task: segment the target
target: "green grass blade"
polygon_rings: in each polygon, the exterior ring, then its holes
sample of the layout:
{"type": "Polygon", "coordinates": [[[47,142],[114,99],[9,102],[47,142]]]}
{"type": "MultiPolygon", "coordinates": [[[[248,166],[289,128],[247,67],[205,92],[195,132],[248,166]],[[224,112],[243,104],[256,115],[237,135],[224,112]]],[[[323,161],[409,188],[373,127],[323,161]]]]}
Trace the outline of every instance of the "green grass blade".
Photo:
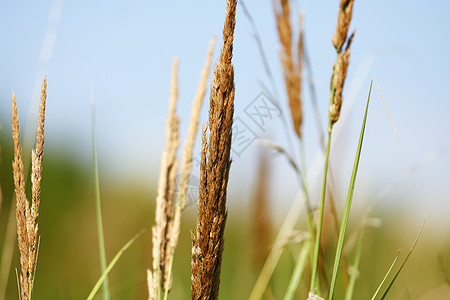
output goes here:
{"type": "Polygon", "coordinates": [[[271,250],[258,277],[258,278],[249,297],[249,300],[261,300],[266,289],[267,285],[284,250],[284,246],[276,246],[283,242],[287,238],[297,222],[302,210],[303,202],[298,199],[294,199],[294,201],[291,206],[287,215],[280,229],[276,239],[275,246],[271,250]]]}
{"type": "Polygon", "coordinates": [[[371,299],[372,300],[374,300],[376,297],[378,293],[381,289],[381,288],[384,284],[384,283],[389,275],[395,264],[399,256],[400,252],[400,250],[399,250],[395,258],[387,272],[382,281],[375,292],[371,299]]]}
{"type": "Polygon", "coordinates": [[[316,239],[315,239],[313,256],[312,267],[311,279],[310,290],[310,295],[315,295],[316,290],[318,286],[318,263],[320,251],[320,244],[322,229],[324,209],[324,205],[326,192],[326,186],[328,167],[328,163],[331,144],[331,117],[329,123],[328,138],[326,151],[325,158],[324,170],[322,188],[321,196],[321,200],[319,208],[319,216],[317,224],[316,239]]]}
{"type": "Polygon", "coordinates": [[[403,261],[401,265],[394,276],[383,294],[380,299],[381,300],[385,299],[385,298],[396,279],[404,266],[415,248],[415,246],[416,246],[422,231],[425,223],[425,219],[424,222],[422,224],[418,234],[410,250],[407,255],[403,261]]]}
{"type": "Polygon", "coordinates": [[[354,289],[356,280],[358,275],[358,269],[362,251],[364,232],[365,234],[365,228],[362,228],[358,241],[358,242],[355,255],[355,259],[352,267],[352,271],[350,276],[348,285],[345,297],[345,300],[351,300],[353,296],[354,289]]]}
{"type": "MultiPolygon", "coordinates": [[[[101,209],[100,192],[99,183],[98,164],[96,144],[96,132],[95,109],[95,100],[92,87],[92,134],[93,156],[94,179],[95,191],[96,217],[99,245],[101,272],[105,274],[106,268],[106,255],[104,237],[101,209]]],[[[107,276],[104,281],[103,290],[103,300],[110,300],[109,283],[107,276]]]]}
{"type": "Polygon", "coordinates": [[[115,265],[123,253],[141,236],[145,230],[146,229],[143,229],[127,242],[117,253],[107,267],[98,280],[87,298],[87,300],[92,300],[98,291],[103,282],[107,279],[108,274],[112,269],[115,265]]]}
{"type": "Polygon", "coordinates": [[[296,265],[289,284],[285,295],[284,300],[290,300],[294,299],[296,291],[301,279],[305,265],[308,254],[309,253],[312,246],[311,238],[310,238],[303,244],[298,256],[296,265]]]}
{"type": "Polygon", "coordinates": [[[333,269],[333,273],[331,281],[329,296],[329,300],[333,299],[339,268],[341,258],[343,249],[345,236],[350,212],[351,205],[353,197],[357,172],[359,164],[362,146],[367,118],[369,104],[373,81],[371,81],[362,125],[357,149],[353,168],[346,201],[339,236],[333,269]]]}

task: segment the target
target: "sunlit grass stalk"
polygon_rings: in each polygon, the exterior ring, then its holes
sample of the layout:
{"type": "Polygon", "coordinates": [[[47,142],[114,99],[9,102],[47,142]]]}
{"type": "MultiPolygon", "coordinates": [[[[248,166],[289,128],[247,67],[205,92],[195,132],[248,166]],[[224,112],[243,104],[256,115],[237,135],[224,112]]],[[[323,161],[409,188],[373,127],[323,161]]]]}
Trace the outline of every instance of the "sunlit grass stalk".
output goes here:
{"type": "Polygon", "coordinates": [[[170,284],[172,276],[173,265],[175,250],[177,246],[180,232],[181,220],[181,214],[187,205],[187,193],[189,180],[192,167],[193,150],[198,129],[199,117],[200,112],[206,91],[206,85],[209,73],[216,38],[214,36],[210,42],[206,59],[205,64],[202,70],[200,81],[198,85],[196,94],[193,101],[190,121],[186,141],[183,150],[181,164],[181,173],[179,177],[179,188],[173,217],[173,226],[171,231],[169,244],[170,248],[168,254],[170,258],[168,266],[167,281],[164,287],[163,299],[167,300],[169,291],[171,287],[170,284]]]}
{"type": "Polygon", "coordinates": [[[311,253],[312,241],[312,237],[309,237],[303,244],[298,254],[296,264],[292,275],[285,295],[284,300],[291,300],[295,298],[295,294],[299,285],[301,279],[305,268],[307,258],[309,253],[311,253]]]}
{"type": "Polygon", "coordinates": [[[395,281],[402,270],[406,263],[416,246],[424,226],[426,219],[425,219],[422,224],[418,234],[414,242],[407,255],[403,261],[399,268],[390,282],[388,286],[384,292],[380,299],[381,300],[385,299],[385,298],[390,290],[395,281]]]}
{"type": "MultiPolygon", "coordinates": [[[[248,300],[258,300],[262,298],[266,289],[268,283],[275,269],[284,250],[284,246],[274,246],[271,250],[264,264],[256,282],[250,295],[248,300]]],[[[304,203],[298,200],[299,199],[295,199],[291,206],[287,214],[276,238],[275,243],[277,245],[281,243],[286,240],[292,230],[297,222],[302,210],[304,203]]]]}
{"type": "Polygon", "coordinates": [[[347,226],[353,197],[356,179],[357,172],[359,164],[362,146],[365,130],[366,123],[369,104],[372,86],[373,81],[371,81],[368,97],[359,139],[353,168],[346,201],[342,220],[341,225],[335,258],[332,277],[331,282],[329,295],[329,299],[332,300],[334,295],[335,287],[339,269],[347,226]]]}
{"type": "Polygon", "coordinates": [[[227,6],[223,32],[223,42],[220,57],[215,66],[211,89],[208,126],[210,131],[208,143],[206,133],[206,126],[203,127],[199,195],[198,202],[198,214],[195,235],[191,235],[193,240],[191,265],[192,269],[191,284],[191,299],[218,299],[222,258],[224,246],[224,234],[227,215],[227,208],[226,204],[229,173],[231,163],[230,156],[231,152],[232,130],[235,92],[234,81],[234,68],[232,62],[237,0],[227,0],[227,6]]]}
{"type": "Polygon", "coordinates": [[[144,230],[142,230],[138,233],[127,242],[117,253],[112,260],[105,269],[105,270],[100,277],[94,286],[87,298],[87,300],[91,300],[94,298],[100,287],[105,280],[107,280],[107,276],[108,274],[112,269],[125,251],[143,234],[144,230]]]}
{"type": "MultiPolygon", "coordinates": [[[[97,235],[98,233],[99,251],[100,259],[101,273],[105,275],[106,268],[107,268],[104,236],[102,216],[101,206],[100,189],[99,180],[98,165],[97,148],[96,127],[95,104],[94,95],[92,94],[92,134],[93,163],[94,177],[95,201],[96,213],[97,235]]],[[[106,274],[103,283],[103,299],[106,300],[110,299],[109,282],[107,275],[106,274]]]]}
{"type": "Polygon", "coordinates": [[[352,299],[356,280],[359,274],[359,270],[358,269],[362,251],[363,241],[364,236],[365,232],[365,227],[363,227],[359,234],[358,242],[356,247],[354,263],[353,263],[348,285],[345,296],[345,300],[350,300],[352,299]]]}
{"type": "Polygon", "coordinates": [[[28,201],[25,190],[25,182],[24,167],[22,157],[22,148],[20,140],[19,120],[15,95],[12,93],[12,100],[11,125],[14,148],[13,172],[16,200],[16,214],[18,243],[20,254],[21,274],[17,276],[20,283],[18,287],[19,291],[19,299],[25,300],[31,300],[32,298],[39,248],[38,225],[37,221],[39,214],[41,182],[42,178],[42,167],[44,144],[44,130],[45,118],[46,95],[47,82],[45,76],[42,84],[36,138],[36,145],[31,154],[31,203],[28,201]]]}
{"type": "Polygon", "coordinates": [[[400,252],[400,249],[397,254],[389,268],[380,284],[379,285],[377,289],[371,299],[371,300],[375,300],[375,299],[385,282],[393,268],[399,256],[400,252]]]}
{"type": "Polygon", "coordinates": [[[339,8],[337,25],[333,36],[332,41],[337,53],[336,61],[333,66],[333,70],[331,78],[331,86],[328,127],[328,136],[325,157],[323,180],[318,219],[317,226],[316,238],[314,246],[314,257],[311,277],[310,296],[314,296],[318,285],[318,271],[320,248],[320,243],[322,232],[322,228],[326,191],[326,187],[330,149],[333,125],[338,121],[343,100],[342,95],[345,80],[349,63],[350,49],[354,34],[347,38],[348,29],[352,16],[353,0],[341,0],[339,8]],[[343,44],[346,44],[345,49],[343,44]]]}
{"type": "Polygon", "coordinates": [[[171,263],[171,242],[173,223],[173,214],[176,183],[176,176],[178,168],[178,162],[177,151],[179,144],[179,118],[176,113],[176,105],[178,98],[178,58],[174,57],[173,63],[170,87],[169,108],[168,116],[166,120],[166,141],[162,155],[161,162],[158,185],[158,189],[156,201],[155,224],[152,229],[152,270],[147,270],[148,282],[149,300],[161,299],[164,294],[164,290],[170,289],[171,281],[169,277],[169,266],[171,263]]]}
{"type": "Polygon", "coordinates": [[[324,171],[322,185],[321,198],[320,200],[319,213],[315,238],[314,247],[312,266],[311,280],[310,287],[310,293],[315,295],[315,291],[318,286],[317,280],[318,282],[318,269],[319,259],[320,243],[322,231],[323,218],[324,212],[324,206],[326,190],[327,175],[328,169],[328,163],[330,150],[331,140],[331,120],[330,118],[328,130],[327,145],[325,154],[324,171]]]}

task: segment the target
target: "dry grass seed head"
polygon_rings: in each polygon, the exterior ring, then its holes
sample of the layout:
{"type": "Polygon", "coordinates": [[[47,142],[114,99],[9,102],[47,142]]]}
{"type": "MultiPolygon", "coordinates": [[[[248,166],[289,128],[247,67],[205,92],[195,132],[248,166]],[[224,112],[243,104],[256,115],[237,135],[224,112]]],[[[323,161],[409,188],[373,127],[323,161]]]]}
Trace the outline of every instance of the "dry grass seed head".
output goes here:
{"type": "Polygon", "coordinates": [[[31,174],[32,194],[32,199],[31,208],[25,192],[25,186],[24,171],[22,157],[22,148],[20,142],[20,133],[19,122],[16,99],[14,94],[12,94],[12,132],[14,147],[13,176],[15,185],[16,203],[16,214],[18,241],[21,265],[20,286],[20,299],[31,299],[38,253],[38,228],[37,219],[39,215],[40,195],[40,190],[42,166],[44,139],[45,107],[46,103],[46,92],[47,84],[46,77],[44,77],[41,92],[40,106],[38,118],[38,127],[36,137],[36,147],[32,152],[32,170],[31,174]]]}
{"type": "Polygon", "coordinates": [[[225,223],[227,214],[226,209],[226,194],[230,165],[231,135],[234,107],[234,71],[231,63],[237,1],[228,0],[223,35],[223,43],[220,57],[215,66],[210,98],[209,121],[210,134],[208,145],[206,141],[206,128],[203,128],[201,168],[196,235],[193,239],[193,247],[191,287],[191,293],[192,299],[217,299],[219,289],[221,264],[225,223]]]}
{"type": "Polygon", "coordinates": [[[341,0],[339,8],[337,24],[335,32],[332,38],[333,44],[338,52],[340,52],[346,40],[348,30],[352,16],[353,6],[354,0],[341,0]]]}
{"type": "Polygon", "coordinates": [[[290,19],[290,5],[288,0],[282,0],[277,4],[275,0],[273,2],[273,9],[275,13],[277,24],[277,30],[282,47],[280,56],[284,75],[286,90],[288,95],[289,105],[293,122],[294,128],[298,136],[301,136],[301,126],[303,117],[301,103],[301,72],[302,68],[301,64],[302,48],[303,41],[301,28],[299,32],[299,39],[297,45],[297,58],[295,61],[293,56],[292,27],[290,19]]]}
{"type": "Polygon", "coordinates": [[[175,193],[176,175],[178,163],[176,152],[179,144],[179,119],[176,114],[176,104],[178,96],[178,84],[177,80],[178,60],[179,59],[175,58],[173,64],[169,104],[169,111],[166,126],[166,144],[162,155],[158,186],[158,192],[156,202],[155,225],[152,230],[153,236],[152,240],[153,246],[152,252],[153,258],[153,272],[152,276],[148,276],[149,290],[149,295],[150,299],[156,299],[159,286],[164,288],[168,278],[168,268],[170,257],[169,248],[173,217],[173,202],[175,193]]]}
{"type": "Polygon", "coordinates": [[[181,172],[179,180],[179,195],[176,196],[181,198],[176,200],[177,204],[175,208],[173,227],[170,240],[170,252],[173,254],[178,243],[181,221],[181,213],[187,205],[187,193],[189,177],[192,167],[192,160],[194,144],[198,129],[198,120],[206,90],[206,85],[210,68],[215,42],[215,38],[213,37],[210,42],[206,60],[204,67],[201,73],[201,77],[193,103],[192,108],[190,121],[186,141],[183,149],[181,165],[181,172]]]}
{"type": "Polygon", "coordinates": [[[346,47],[345,51],[338,54],[338,58],[335,64],[333,69],[333,73],[332,77],[334,89],[334,102],[330,106],[330,114],[331,120],[333,124],[339,120],[340,114],[342,104],[343,100],[342,96],[345,79],[347,75],[347,71],[349,63],[350,51],[350,47],[354,36],[354,32],[349,39],[346,47]]]}

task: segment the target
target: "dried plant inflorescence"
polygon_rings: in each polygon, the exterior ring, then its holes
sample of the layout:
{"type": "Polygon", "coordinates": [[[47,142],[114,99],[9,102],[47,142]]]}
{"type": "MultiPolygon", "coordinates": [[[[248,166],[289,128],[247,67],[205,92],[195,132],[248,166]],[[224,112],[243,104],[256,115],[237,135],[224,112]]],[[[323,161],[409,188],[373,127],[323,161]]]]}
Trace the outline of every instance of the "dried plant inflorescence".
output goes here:
{"type": "Polygon", "coordinates": [[[178,161],[176,152],[179,144],[179,120],[175,109],[178,96],[178,84],[177,80],[178,60],[176,57],[173,63],[172,77],[170,90],[169,111],[166,126],[166,144],[162,155],[156,203],[155,224],[152,231],[153,235],[152,244],[153,242],[153,248],[152,252],[153,256],[153,271],[148,270],[148,286],[150,299],[157,299],[158,291],[165,288],[167,283],[169,286],[168,276],[169,254],[168,256],[170,235],[172,226],[173,204],[175,192],[176,176],[178,161]]]}
{"type": "Polygon", "coordinates": [[[332,39],[333,44],[338,52],[340,52],[347,38],[347,34],[350,23],[352,17],[353,7],[354,0],[341,0],[339,9],[338,18],[336,29],[332,39]]]}
{"type": "Polygon", "coordinates": [[[332,80],[331,84],[334,101],[330,107],[330,112],[331,122],[334,123],[338,121],[343,100],[342,95],[345,79],[347,75],[347,71],[349,63],[350,52],[350,48],[351,44],[354,34],[352,34],[348,40],[345,51],[338,53],[337,60],[333,67],[333,71],[332,80]]]}
{"type": "Polygon", "coordinates": [[[296,132],[299,137],[302,135],[301,128],[303,116],[302,109],[301,92],[302,58],[303,44],[302,19],[300,16],[300,26],[299,35],[297,43],[297,56],[295,59],[293,54],[292,27],[290,19],[290,7],[289,0],[279,0],[279,4],[274,0],[273,2],[274,10],[276,18],[278,35],[282,46],[281,53],[281,58],[286,88],[288,95],[290,109],[294,127],[296,132]]]}
{"type": "Polygon", "coordinates": [[[203,127],[201,162],[200,171],[200,180],[197,223],[195,237],[193,234],[191,292],[192,299],[218,299],[221,264],[224,241],[224,233],[227,214],[226,207],[226,198],[229,172],[231,163],[230,159],[232,126],[234,107],[234,76],[233,65],[231,64],[237,0],[228,0],[223,35],[223,42],[219,60],[215,66],[210,98],[209,121],[210,136],[208,144],[206,136],[206,126],[203,127]]]}
{"type": "Polygon", "coordinates": [[[178,187],[179,187],[174,216],[174,222],[171,238],[171,244],[170,244],[172,256],[178,242],[181,218],[181,213],[187,205],[187,197],[188,183],[192,166],[193,150],[198,129],[199,121],[198,123],[199,116],[206,90],[206,86],[212,58],[215,42],[215,38],[212,38],[209,45],[206,61],[201,73],[201,77],[193,103],[186,141],[183,148],[179,180],[178,187]]]}
{"type": "Polygon", "coordinates": [[[45,107],[46,101],[46,92],[47,82],[45,76],[42,86],[36,138],[36,146],[32,153],[32,170],[31,174],[32,194],[31,208],[25,192],[25,180],[22,156],[22,148],[20,143],[19,124],[15,94],[12,95],[12,133],[14,145],[14,150],[13,173],[15,187],[16,201],[16,211],[18,242],[20,253],[21,268],[20,283],[20,299],[32,299],[32,295],[38,251],[38,226],[37,219],[39,215],[40,192],[44,139],[45,107]]]}
{"type": "Polygon", "coordinates": [[[333,65],[333,69],[331,81],[331,95],[330,112],[329,110],[331,125],[338,121],[342,104],[342,93],[349,63],[350,51],[350,47],[354,36],[353,32],[349,38],[347,38],[348,30],[352,15],[353,0],[341,0],[338,16],[338,20],[335,33],[334,34],[332,40],[337,52],[337,58],[335,64],[333,65]],[[345,43],[345,49],[343,49],[345,43]]]}
{"type": "Polygon", "coordinates": [[[190,122],[186,141],[183,150],[181,165],[181,173],[178,179],[178,192],[175,193],[178,167],[177,150],[179,143],[179,119],[176,115],[176,102],[178,97],[177,78],[178,61],[175,57],[172,74],[171,92],[166,129],[166,145],[163,154],[159,180],[156,213],[155,220],[156,224],[153,229],[153,271],[148,270],[148,279],[149,299],[158,299],[162,292],[167,293],[171,288],[171,272],[174,252],[177,245],[180,231],[181,213],[187,205],[187,200],[186,195],[188,186],[189,174],[192,168],[192,159],[193,149],[198,128],[198,120],[206,89],[206,85],[211,63],[215,41],[214,37],[210,43],[205,64],[193,103],[190,122]]]}

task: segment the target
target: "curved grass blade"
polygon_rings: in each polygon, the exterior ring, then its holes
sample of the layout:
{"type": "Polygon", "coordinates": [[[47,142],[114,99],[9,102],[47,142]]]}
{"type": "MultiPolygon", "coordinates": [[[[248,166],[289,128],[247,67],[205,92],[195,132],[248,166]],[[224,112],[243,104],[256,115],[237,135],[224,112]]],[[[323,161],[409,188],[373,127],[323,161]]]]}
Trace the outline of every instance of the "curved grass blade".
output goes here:
{"type": "Polygon", "coordinates": [[[353,293],[358,273],[358,269],[361,255],[362,251],[363,239],[365,231],[365,228],[363,228],[360,233],[356,250],[355,259],[354,263],[352,267],[352,271],[349,280],[348,286],[345,297],[345,300],[351,300],[353,296],[353,293]]]}
{"type": "MultiPolygon", "coordinates": [[[[284,250],[285,242],[282,247],[273,246],[266,260],[250,295],[248,300],[257,300],[262,299],[264,292],[271,277],[273,273],[284,250]]],[[[276,245],[282,241],[286,239],[286,238],[295,226],[300,215],[303,207],[303,202],[298,199],[294,199],[294,201],[291,206],[287,215],[280,229],[275,242],[276,245]]]]}
{"type": "Polygon", "coordinates": [[[87,300],[92,300],[98,291],[104,280],[106,280],[108,274],[112,269],[115,265],[121,256],[144,232],[146,230],[144,229],[139,232],[132,238],[120,249],[106,268],[99,279],[98,280],[87,298],[87,300]]]}
{"type": "MultiPolygon", "coordinates": [[[[91,81],[92,117],[92,136],[93,158],[94,177],[95,193],[96,214],[97,226],[99,245],[100,258],[101,272],[105,274],[106,266],[106,255],[104,237],[101,209],[100,192],[99,183],[98,164],[96,144],[96,132],[95,109],[95,98],[93,89],[93,85],[92,81],[91,81]]],[[[110,300],[109,283],[107,276],[104,281],[103,290],[103,300],[110,300]]]]}
{"type": "Polygon", "coordinates": [[[377,295],[390,273],[398,258],[400,253],[400,248],[395,258],[387,272],[382,281],[375,292],[371,299],[372,300],[374,300],[375,299],[377,295]]]}
{"type": "Polygon", "coordinates": [[[362,125],[355,159],[348,191],[347,198],[345,205],[339,236],[333,269],[333,273],[330,288],[329,296],[329,300],[333,299],[339,268],[341,258],[344,244],[345,235],[349,218],[351,205],[353,197],[357,172],[359,164],[362,146],[367,118],[369,104],[373,81],[371,81],[362,125]]]}
{"type": "Polygon", "coordinates": [[[301,279],[305,265],[307,257],[309,252],[312,247],[312,242],[310,237],[303,245],[301,250],[300,251],[298,256],[296,265],[289,284],[284,300],[290,300],[294,299],[296,291],[301,279]]]}
{"type": "Polygon", "coordinates": [[[410,250],[399,268],[394,276],[383,294],[380,299],[381,300],[385,299],[385,298],[396,279],[413,251],[418,241],[424,226],[426,219],[425,219],[422,224],[418,234],[410,250]]]}

